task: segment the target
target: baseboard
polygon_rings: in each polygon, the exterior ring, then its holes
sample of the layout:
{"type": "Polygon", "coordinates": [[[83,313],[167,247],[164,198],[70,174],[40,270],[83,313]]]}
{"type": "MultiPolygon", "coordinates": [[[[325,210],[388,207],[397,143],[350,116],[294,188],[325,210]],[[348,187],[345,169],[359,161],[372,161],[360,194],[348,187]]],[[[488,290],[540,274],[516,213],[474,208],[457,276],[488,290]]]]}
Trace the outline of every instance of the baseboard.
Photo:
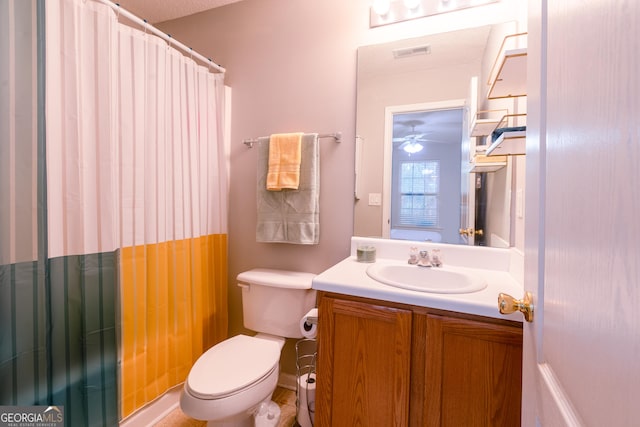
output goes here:
{"type": "Polygon", "coordinates": [[[280,387],[295,391],[296,389],[297,380],[295,375],[294,374],[284,373],[281,372],[279,375],[278,384],[280,387]]]}
{"type": "Polygon", "coordinates": [[[146,405],[124,419],[119,424],[120,427],[128,427],[151,426],[158,423],[179,406],[180,395],[183,385],[181,384],[166,392],[152,402],[146,405]]]}

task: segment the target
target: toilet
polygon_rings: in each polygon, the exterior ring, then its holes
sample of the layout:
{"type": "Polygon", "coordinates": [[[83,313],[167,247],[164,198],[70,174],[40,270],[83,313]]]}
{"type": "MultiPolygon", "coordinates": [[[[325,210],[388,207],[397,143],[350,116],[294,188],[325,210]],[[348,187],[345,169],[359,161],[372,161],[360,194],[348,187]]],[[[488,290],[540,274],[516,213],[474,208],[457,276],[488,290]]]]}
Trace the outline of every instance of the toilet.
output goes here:
{"type": "Polygon", "coordinates": [[[243,322],[246,328],[258,333],[254,336],[241,334],[230,338],[212,347],[198,358],[187,377],[180,398],[180,405],[183,412],[192,418],[208,421],[208,426],[227,426],[231,427],[269,425],[274,416],[268,408],[279,410],[270,400],[278,382],[280,354],[286,338],[302,338],[299,321],[316,303],[315,291],[311,289],[313,274],[309,273],[257,268],[241,273],[237,277],[238,286],[242,288],[243,322]]]}

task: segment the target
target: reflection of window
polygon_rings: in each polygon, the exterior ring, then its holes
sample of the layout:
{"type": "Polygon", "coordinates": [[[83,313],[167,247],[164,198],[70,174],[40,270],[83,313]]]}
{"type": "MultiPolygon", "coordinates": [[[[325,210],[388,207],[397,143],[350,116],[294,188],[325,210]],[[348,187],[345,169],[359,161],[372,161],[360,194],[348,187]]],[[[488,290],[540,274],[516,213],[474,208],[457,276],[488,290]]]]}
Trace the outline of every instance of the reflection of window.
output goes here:
{"type": "Polygon", "coordinates": [[[400,204],[399,217],[394,222],[394,226],[434,228],[439,226],[438,204],[439,192],[439,160],[428,160],[424,161],[409,161],[401,162],[399,181],[400,189],[400,204]]]}

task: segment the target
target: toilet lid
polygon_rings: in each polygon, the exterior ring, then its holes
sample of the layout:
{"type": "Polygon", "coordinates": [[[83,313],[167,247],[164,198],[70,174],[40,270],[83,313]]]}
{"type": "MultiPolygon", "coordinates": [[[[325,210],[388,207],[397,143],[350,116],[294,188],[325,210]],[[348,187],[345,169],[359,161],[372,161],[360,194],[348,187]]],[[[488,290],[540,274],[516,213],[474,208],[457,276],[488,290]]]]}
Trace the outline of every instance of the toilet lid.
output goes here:
{"type": "Polygon", "coordinates": [[[216,345],[200,356],[192,368],[187,379],[187,386],[192,395],[205,399],[213,399],[230,395],[258,381],[271,372],[278,363],[280,355],[280,347],[277,342],[243,335],[237,335],[216,345]]]}

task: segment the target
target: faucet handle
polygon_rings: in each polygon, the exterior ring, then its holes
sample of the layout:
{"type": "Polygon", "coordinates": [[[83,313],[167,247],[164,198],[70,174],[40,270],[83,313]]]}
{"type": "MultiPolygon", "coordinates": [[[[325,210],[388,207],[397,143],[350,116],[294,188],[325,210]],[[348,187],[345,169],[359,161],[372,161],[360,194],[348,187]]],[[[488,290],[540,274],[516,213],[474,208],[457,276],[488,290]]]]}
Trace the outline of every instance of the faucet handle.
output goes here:
{"type": "Polygon", "coordinates": [[[442,258],[441,254],[440,249],[433,249],[431,252],[431,262],[433,266],[437,267],[441,267],[442,265],[442,258]]]}
{"type": "Polygon", "coordinates": [[[418,251],[417,247],[413,247],[413,245],[410,249],[409,254],[408,264],[414,265],[418,263],[418,251]]]}

